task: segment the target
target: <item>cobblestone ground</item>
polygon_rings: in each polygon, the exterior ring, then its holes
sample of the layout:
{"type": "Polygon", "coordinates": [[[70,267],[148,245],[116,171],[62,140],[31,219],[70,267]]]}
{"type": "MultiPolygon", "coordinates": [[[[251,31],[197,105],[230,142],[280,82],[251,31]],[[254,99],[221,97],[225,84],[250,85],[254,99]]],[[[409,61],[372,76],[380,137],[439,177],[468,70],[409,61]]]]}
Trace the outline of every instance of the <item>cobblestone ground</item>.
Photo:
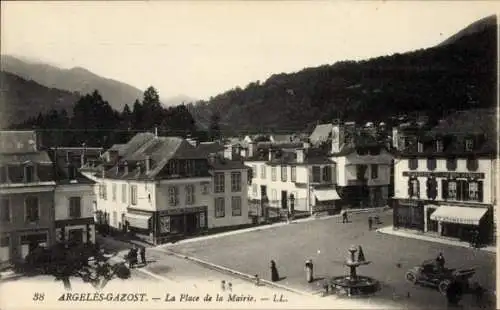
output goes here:
{"type": "MultiPolygon", "coordinates": [[[[477,281],[490,291],[495,291],[495,254],[470,249],[387,235],[368,230],[366,214],[352,215],[349,223],[343,224],[339,218],[333,218],[300,223],[293,223],[285,226],[188,243],[168,246],[169,249],[248,274],[258,274],[264,278],[270,279],[269,261],[275,259],[281,278],[281,284],[294,288],[318,293],[321,289],[319,280],[309,285],[305,280],[303,264],[306,259],[313,259],[316,278],[326,278],[336,275],[342,275],[348,272],[344,264],[348,248],[352,245],[362,245],[366,260],[373,261],[369,265],[359,267],[358,274],[373,277],[381,282],[382,290],[375,296],[367,300],[374,302],[386,302],[404,307],[423,308],[446,308],[446,299],[433,288],[415,286],[405,281],[404,275],[407,270],[427,259],[433,259],[442,251],[450,268],[475,267],[477,272],[472,281],[477,281]]],[[[382,215],[383,225],[392,225],[392,217],[390,212],[382,215]]],[[[472,307],[474,303],[471,296],[464,296],[463,306],[472,307]]]]}

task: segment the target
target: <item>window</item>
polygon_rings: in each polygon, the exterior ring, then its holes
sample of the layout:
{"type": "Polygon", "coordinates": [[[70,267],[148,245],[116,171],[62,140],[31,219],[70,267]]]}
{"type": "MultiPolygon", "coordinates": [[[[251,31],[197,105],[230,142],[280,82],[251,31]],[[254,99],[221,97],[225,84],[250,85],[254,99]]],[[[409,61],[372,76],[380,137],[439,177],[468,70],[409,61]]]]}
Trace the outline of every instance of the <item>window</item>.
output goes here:
{"type": "Polygon", "coordinates": [[[205,195],[209,194],[209,184],[204,183],[200,186],[202,186],[202,194],[205,195]]]}
{"type": "Polygon", "coordinates": [[[176,186],[170,186],[168,189],[168,194],[169,204],[172,206],[176,206],[178,203],[178,190],[176,186]]]}
{"type": "Polygon", "coordinates": [[[232,216],[241,216],[242,214],[241,197],[237,196],[231,198],[232,208],[232,216]]]}
{"type": "Polygon", "coordinates": [[[287,180],[287,166],[281,166],[281,180],[282,182],[286,182],[287,180]]]}
{"type": "Polygon", "coordinates": [[[34,222],[39,220],[39,205],[38,198],[36,197],[28,197],[25,199],[26,217],[26,221],[29,222],[34,222]]]}
{"type": "Polygon", "coordinates": [[[215,173],[214,178],[214,192],[217,193],[224,193],[225,189],[225,178],[224,173],[215,173]]]}
{"type": "Polygon", "coordinates": [[[81,197],[70,197],[69,200],[69,216],[73,218],[77,217],[81,217],[81,197]]]}
{"type": "Polygon", "coordinates": [[[437,140],[436,141],[436,152],[441,153],[439,152],[443,152],[443,141],[439,139],[437,140]]]}
{"type": "Polygon", "coordinates": [[[121,195],[122,193],[121,197],[122,203],[126,203],[127,191],[127,184],[122,184],[121,195]]]}
{"type": "Polygon", "coordinates": [[[427,169],[432,171],[436,169],[436,159],[434,158],[428,158],[427,161],[427,169]]]}
{"type": "Polygon", "coordinates": [[[448,184],[448,190],[447,197],[448,199],[457,200],[457,182],[455,181],[449,181],[448,184]]]}
{"type": "Polygon", "coordinates": [[[4,222],[10,222],[10,200],[7,198],[2,198],[0,201],[1,205],[0,206],[1,208],[0,213],[1,221],[4,222]]]}
{"type": "Polygon", "coordinates": [[[478,182],[474,181],[473,181],[468,184],[469,198],[471,200],[478,201],[479,199],[479,187],[478,182]]]}
{"type": "Polygon", "coordinates": [[[296,168],[297,167],[293,166],[291,168],[291,180],[292,182],[296,182],[296,168]]]}
{"type": "Polygon", "coordinates": [[[219,197],[215,198],[215,216],[216,218],[220,218],[225,217],[225,198],[223,197],[219,197]]]}
{"type": "Polygon", "coordinates": [[[409,159],[409,168],[410,170],[414,170],[418,169],[418,159],[416,158],[413,158],[409,159]]]}
{"type": "Polygon", "coordinates": [[[254,197],[256,197],[258,193],[258,189],[257,184],[253,184],[252,187],[252,192],[254,197]]]}
{"type": "Polygon", "coordinates": [[[265,179],[266,177],[266,166],[265,164],[261,166],[261,179],[265,179]]]}
{"type": "Polygon", "coordinates": [[[276,181],[277,177],[277,174],[276,167],[272,167],[271,170],[271,179],[272,181],[276,181]]]}
{"type": "Polygon", "coordinates": [[[133,205],[137,205],[137,185],[130,185],[130,203],[133,205]]]}
{"type": "Polygon", "coordinates": [[[187,205],[191,205],[194,204],[195,199],[194,186],[192,185],[188,185],[185,187],[186,195],[186,203],[187,205]]]}
{"type": "Polygon", "coordinates": [[[447,170],[451,171],[455,171],[457,167],[457,162],[456,158],[447,158],[446,160],[446,164],[447,170]]]}
{"type": "Polygon", "coordinates": [[[277,193],[276,189],[272,189],[271,192],[271,200],[273,201],[277,201],[277,193]]]}
{"type": "Polygon", "coordinates": [[[256,179],[258,175],[257,172],[257,167],[256,165],[252,165],[252,174],[256,179]]]}
{"type": "Polygon", "coordinates": [[[116,201],[117,192],[117,188],[116,184],[112,184],[112,201],[116,201]]]}
{"type": "Polygon", "coordinates": [[[321,183],[321,167],[317,166],[313,166],[312,169],[313,182],[319,183],[320,181],[321,183]]]}
{"type": "Polygon", "coordinates": [[[331,180],[331,167],[329,166],[324,166],[322,172],[323,181],[328,182],[332,181],[331,180]]]}
{"type": "Polygon", "coordinates": [[[25,182],[34,182],[34,166],[30,165],[29,165],[25,167],[25,182]]]}
{"type": "Polygon", "coordinates": [[[107,188],[105,183],[100,183],[99,186],[99,196],[101,199],[106,200],[107,198],[107,190],[106,190],[107,188]]]}
{"type": "Polygon", "coordinates": [[[194,175],[195,170],[194,168],[194,164],[192,160],[187,160],[185,163],[185,174],[189,176],[194,175]]]}
{"type": "Polygon", "coordinates": [[[467,161],[466,166],[467,164],[467,169],[470,171],[476,171],[478,168],[478,160],[475,158],[468,158],[467,161]]]}
{"type": "Polygon", "coordinates": [[[118,220],[117,211],[113,211],[112,215],[113,219],[112,217],[113,225],[114,227],[118,227],[118,220]]]}
{"type": "Polygon", "coordinates": [[[416,178],[411,178],[409,181],[409,188],[408,190],[409,198],[419,198],[419,180],[416,178]]]}
{"type": "Polygon", "coordinates": [[[471,139],[466,139],[465,142],[465,151],[472,151],[473,149],[473,140],[471,139]]]}
{"type": "Polygon", "coordinates": [[[0,183],[6,183],[8,182],[7,177],[7,169],[8,171],[7,167],[2,166],[1,168],[0,166],[0,183]]]}
{"type": "Polygon", "coordinates": [[[378,164],[371,164],[371,179],[378,179],[378,164]]]}
{"type": "Polygon", "coordinates": [[[231,191],[234,192],[240,192],[241,190],[241,172],[232,172],[231,175],[231,191]]]}

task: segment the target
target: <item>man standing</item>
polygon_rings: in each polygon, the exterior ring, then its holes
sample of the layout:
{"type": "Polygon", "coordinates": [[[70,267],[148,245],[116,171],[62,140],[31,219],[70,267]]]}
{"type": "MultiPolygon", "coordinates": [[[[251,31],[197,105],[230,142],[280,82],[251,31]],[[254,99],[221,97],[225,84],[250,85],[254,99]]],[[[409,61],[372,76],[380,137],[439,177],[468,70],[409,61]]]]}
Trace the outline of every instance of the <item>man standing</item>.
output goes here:
{"type": "Polygon", "coordinates": [[[141,247],[140,252],[141,261],[143,265],[146,265],[145,247],[141,247]]]}
{"type": "Polygon", "coordinates": [[[443,268],[444,270],[445,260],[445,259],[442,253],[440,252],[437,258],[436,259],[437,266],[442,270],[443,268]]]}

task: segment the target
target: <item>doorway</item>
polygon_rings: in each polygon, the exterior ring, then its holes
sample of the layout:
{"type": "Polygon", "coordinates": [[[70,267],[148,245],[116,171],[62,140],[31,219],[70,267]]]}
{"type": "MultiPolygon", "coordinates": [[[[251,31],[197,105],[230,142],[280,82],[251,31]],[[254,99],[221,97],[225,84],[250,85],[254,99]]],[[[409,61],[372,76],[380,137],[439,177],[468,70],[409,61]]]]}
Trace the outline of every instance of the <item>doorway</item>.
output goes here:
{"type": "Polygon", "coordinates": [[[186,224],[185,229],[187,234],[192,234],[198,231],[199,227],[199,221],[198,214],[196,213],[185,214],[186,224]]]}
{"type": "Polygon", "coordinates": [[[438,222],[431,219],[431,215],[437,210],[434,208],[427,208],[427,212],[426,216],[427,222],[427,231],[432,232],[437,232],[438,230],[438,222]]]}
{"type": "Polygon", "coordinates": [[[281,191],[281,205],[282,209],[288,209],[288,198],[287,191],[281,191]]]}

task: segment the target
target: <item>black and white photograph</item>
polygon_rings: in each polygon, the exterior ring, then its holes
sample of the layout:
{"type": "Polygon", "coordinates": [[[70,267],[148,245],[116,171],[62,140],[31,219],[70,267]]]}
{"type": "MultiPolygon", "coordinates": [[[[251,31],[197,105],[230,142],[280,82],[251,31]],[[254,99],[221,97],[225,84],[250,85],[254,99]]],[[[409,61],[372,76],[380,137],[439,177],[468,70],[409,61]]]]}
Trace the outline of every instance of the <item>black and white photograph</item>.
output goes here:
{"type": "Polygon", "coordinates": [[[497,213],[500,194],[499,119],[499,1],[193,1],[1,1],[0,51],[0,309],[497,309],[497,213]]]}

